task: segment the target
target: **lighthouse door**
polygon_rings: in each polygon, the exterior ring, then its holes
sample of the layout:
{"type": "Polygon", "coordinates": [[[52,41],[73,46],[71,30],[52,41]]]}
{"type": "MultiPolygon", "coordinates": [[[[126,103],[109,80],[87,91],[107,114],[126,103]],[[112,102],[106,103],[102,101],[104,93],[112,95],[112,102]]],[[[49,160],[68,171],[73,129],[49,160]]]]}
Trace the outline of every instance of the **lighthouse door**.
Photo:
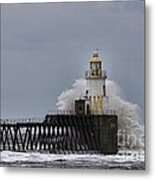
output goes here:
{"type": "Polygon", "coordinates": [[[91,113],[90,112],[89,104],[87,104],[87,115],[91,113]]]}

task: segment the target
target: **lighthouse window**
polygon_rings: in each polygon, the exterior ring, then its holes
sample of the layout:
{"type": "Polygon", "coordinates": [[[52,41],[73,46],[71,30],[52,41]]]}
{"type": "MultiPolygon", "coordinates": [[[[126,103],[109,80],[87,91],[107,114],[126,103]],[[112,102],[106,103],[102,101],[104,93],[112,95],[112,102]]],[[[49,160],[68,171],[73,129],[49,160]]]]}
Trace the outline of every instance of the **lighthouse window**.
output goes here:
{"type": "Polygon", "coordinates": [[[90,63],[90,67],[92,70],[92,63],[90,63]]]}
{"type": "Polygon", "coordinates": [[[95,64],[92,64],[92,68],[95,69],[96,65],[95,67],[95,64]]]}
{"type": "Polygon", "coordinates": [[[101,63],[98,63],[97,66],[97,68],[101,68],[101,63]]]}

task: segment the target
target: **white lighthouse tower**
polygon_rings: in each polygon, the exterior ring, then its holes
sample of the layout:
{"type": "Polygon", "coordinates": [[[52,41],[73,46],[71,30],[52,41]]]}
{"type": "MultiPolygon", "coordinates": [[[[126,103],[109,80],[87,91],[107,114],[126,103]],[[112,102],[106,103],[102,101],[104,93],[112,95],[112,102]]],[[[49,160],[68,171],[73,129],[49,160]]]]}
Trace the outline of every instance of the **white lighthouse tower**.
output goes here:
{"type": "Polygon", "coordinates": [[[85,108],[88,115],[88,113],[93,114],[103,114],[106,112],[107,108],[107,103],[106,90],[106,86],[105,81],[107,77],[106,75],[106,71],[102,70],[102,61],[99,55],[99,54],[98,50],[95,50],[92,55],[90,59],[90,67],[88,71],[87,70],[85,76],[87,83],[86,90],[86,94],[85,99],[86,97],[85,104],[85,108]]]}
{"type": "Polygon", "coordinates": [[[75,100],[75,113],[78,114],[84,114],[88,115],[91,114],[98,115],[107,114],[108,112],[108,98],[106,95],[106,84],[105,82],[107,77],[106,75],[106,71],[102,69],[102,61],[99,55],[99,54],[98,50],[95,50],[92,55],[90,59],[89,66],[89,70],[87,70],[85,74],[86,84],[85,96],[84,97],[77,100],[75,100]]]}

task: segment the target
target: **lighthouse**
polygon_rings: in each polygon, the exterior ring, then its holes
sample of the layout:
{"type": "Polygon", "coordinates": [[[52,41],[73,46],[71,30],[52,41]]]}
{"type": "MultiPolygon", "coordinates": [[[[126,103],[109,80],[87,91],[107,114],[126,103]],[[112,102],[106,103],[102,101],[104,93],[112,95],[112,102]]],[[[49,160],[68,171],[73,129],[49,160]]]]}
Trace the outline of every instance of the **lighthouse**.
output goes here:
{"type": "Polygon", "coordinates": [[[90,114],[101,115],[107,113],[108,109],[108,98],[106,95],[106,77],[107,79],[106,71],[102,69],[102,59],[100,58],[99,51],[97,50],[95,50],[92,54],[89,61],[89,71],[88,69],[85,73],[86,85],[85,93],[84,97],[80,99],[75,101],[75,112],[78,114],[90,114]]]}

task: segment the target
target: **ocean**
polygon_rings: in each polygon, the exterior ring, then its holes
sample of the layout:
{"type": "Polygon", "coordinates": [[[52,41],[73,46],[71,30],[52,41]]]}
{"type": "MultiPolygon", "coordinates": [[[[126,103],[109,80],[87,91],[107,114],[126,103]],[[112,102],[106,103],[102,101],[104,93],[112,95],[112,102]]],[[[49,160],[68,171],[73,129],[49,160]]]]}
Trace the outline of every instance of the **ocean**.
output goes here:
{"type": "Polygon", "coordinates": [[[82,168],[82,169],[86,168],[91,169],[113,169],[132,170],[145,170],[145,156],[144,151],[119,151],[118,154],[114,155],[89,154],[52,154],[33,152],[25,152],[27,153],[20,152],[2,151],[1,154],[1,166],[4,167],[23,167],[54,168],[73,168],[77,169],[82,168]]]}

